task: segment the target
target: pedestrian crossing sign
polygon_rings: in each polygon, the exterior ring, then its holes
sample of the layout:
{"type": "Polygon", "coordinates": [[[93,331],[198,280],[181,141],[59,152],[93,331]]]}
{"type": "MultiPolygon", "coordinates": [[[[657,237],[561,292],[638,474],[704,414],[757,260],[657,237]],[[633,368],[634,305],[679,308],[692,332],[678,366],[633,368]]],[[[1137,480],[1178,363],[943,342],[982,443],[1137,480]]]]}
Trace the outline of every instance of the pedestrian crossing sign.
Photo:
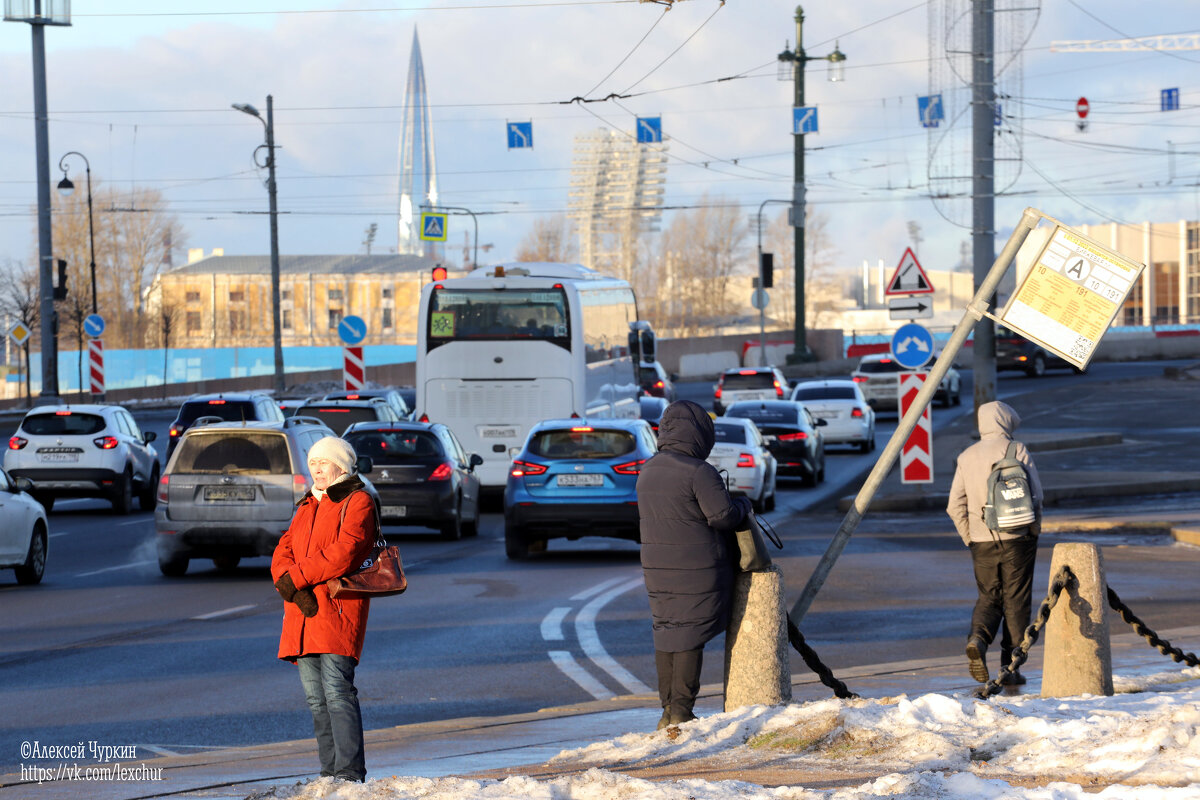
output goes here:
{"type": "Polygon", "coordinates": [[[447,241],[447,214],[439,213],[428,213],[422,213],[421,222],[421,239],[427,241],[447,241]]]}

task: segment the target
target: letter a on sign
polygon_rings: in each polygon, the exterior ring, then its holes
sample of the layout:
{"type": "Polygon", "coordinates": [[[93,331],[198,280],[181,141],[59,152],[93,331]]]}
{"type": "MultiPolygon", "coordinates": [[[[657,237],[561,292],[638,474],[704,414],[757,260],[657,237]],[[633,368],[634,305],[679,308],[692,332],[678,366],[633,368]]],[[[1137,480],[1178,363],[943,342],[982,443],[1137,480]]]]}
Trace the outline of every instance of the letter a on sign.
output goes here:
{"type": "Polygon", "coordinates": [[[885,295],[902,295],[934,293],[933,287],[911,248],[906,248],[901,260],[892,276],[890,281],[885,291],[885,295]]]}

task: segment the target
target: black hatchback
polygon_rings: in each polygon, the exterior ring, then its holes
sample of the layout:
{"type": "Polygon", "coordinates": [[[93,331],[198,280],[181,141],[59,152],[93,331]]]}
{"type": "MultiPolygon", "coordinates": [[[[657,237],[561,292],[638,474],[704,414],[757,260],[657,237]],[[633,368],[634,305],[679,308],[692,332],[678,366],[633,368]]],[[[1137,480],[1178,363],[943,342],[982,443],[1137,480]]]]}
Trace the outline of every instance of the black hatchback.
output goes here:
{"type": "Polygon", "coordinates": [[[199,419],[207,418],[207,422],[225,421],[244,422],[256,421],[271,422],[281,422],[286,418],[274,399],[265,393],[243,392],[194,395],[184,402],[169,429],[166,460],[169,460],[185,431],[199,419]]]}
{"type": "Polygon", "coordinates": [[[359,457],[369,457],[373,465],[371,478],[380,498],[382,520],[385,524],[428,527],[439,530],[444,539],[453,540],[477,534],[479,519],[479,481],[474,468],[484,462],[478,454],[466,454],[451,431],[443,424],[411,422],[360,422],[350,426],[341,437],[352,445],[359,457]]]}
{"type": "Polygon", "coordinates": [[[824,439],[820,428],[827,424],[824,420],[814,418],[802,403],[794,401],[743,401],[730,405],[724,416],[751,419],[759,429],[777,463],[777,475],[799,474],[807,485],[815,486],[824,479],[825,471],[824,439]]]}

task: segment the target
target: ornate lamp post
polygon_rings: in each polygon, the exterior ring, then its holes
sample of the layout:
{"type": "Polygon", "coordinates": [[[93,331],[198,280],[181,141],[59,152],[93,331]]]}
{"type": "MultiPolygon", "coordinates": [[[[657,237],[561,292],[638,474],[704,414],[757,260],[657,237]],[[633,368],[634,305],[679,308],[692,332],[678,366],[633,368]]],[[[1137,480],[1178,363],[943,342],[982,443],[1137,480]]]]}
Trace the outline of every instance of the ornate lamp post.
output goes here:
{"type": "Polygon", "coordinates": [[[97,295],[94,242],[93,205],[90,177],[90,163],[84,154],[75,151],[70,151],[61,158],[58,166],[63,173],[63,178],[57,185],[58,192],[65,198],[72,195],[75,187],[68,177],[68,171],[65,165],[66,159],[72,155],[78,156],[85,161],[89,234],[91,301],[91,309],[93,314],[97,313],[97,295]]]}
{"type": "MultiPolygon", "coordinates": [[[[805,178],[804,173],[805,133],[794,132],[794,174],[793,201],[790,220],[795,232],[794,248],[795,316],[794,351],[788,358],[788,363],[812,362],[815,358],[808,348],[806,340],[805,303],[805,178]]],[[[805,53],[802,43],[803,9],[797,5],[795,16],[797,46],[794,52],[786,48],[777,58],[781,64],[780,77],[784,79],[791,77],[794,82],[794,108],[804,107],[804,80],[805,66],[809,61],[822,60],[830,62],[829,81],[834,82],[844,81],[844,63],[847,57],[836,47],[829,55],[813,57],[805,53]]]]}

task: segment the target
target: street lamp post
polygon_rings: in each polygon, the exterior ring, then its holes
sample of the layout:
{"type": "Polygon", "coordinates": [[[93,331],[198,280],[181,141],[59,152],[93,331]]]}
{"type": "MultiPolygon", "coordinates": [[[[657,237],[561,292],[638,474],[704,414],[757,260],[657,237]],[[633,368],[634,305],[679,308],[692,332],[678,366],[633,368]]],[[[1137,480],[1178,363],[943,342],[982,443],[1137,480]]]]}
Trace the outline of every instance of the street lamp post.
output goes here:
{"type": "MultiPolygon", "coordinates": [[[[794,132],[794,172],[793,203],[791,211],[791,223],[795,231],[794,250],[795,314],[794,350],[787,360],[790,364],[814,361],[815,357],[808,348],[806,340],[805,297],[805,192],[804,160],[805,156],[805,133],[794,132]]],[[[829,81],[837,82],[844,79],[844,62],[846,58],[835,45],[834,51],[828,55],[815,57],[807,55],[803,48],[802,28],[804,19],[803,8],[797,5],[795,14],[796,34],[796,52],[786,49],[777,56],[781,64],[789,64],[794,83],[794,108],[804,107],[804,78],[805,66],[809,61],[822,60],[830,62],[829,81]]]]}
{"type": "Polygon", "coordinates": [[[275,149],[273,125],[273,98],[269,94],[266,99],[267,103],[267,115],[265,120],[253,105],[236,103],[231,106],[237,110],[257,118],[264,124],[266,140],[267,157],[270,230],[270,260],[271,278],[275,392],[280,395],[285,391],[284,372],[281,331],[280,268],[279,258],[275,161],[275,149]]]}
{"type": "Polygon", "coordinates": [[[83,159],[85,163],[88,213],[91,297],[91,309],[93,314],[97,314],[97,297],[96,270],[94,245],[93,203],[90,178],[90,162],[83,154],[76,151],[70,151],[61,158],[58,166],[63,173],[63,177],[56,187],[62,197],[70,197],[74,191],[74,184],[70,181],[65,161],[70,155],[76,155],[83,159]]]}
{"type": "MultiPolygon", "coordinates": [[[[440,205],[436,208],[445,211],[452,211],[465,213],[472,216],[474,225],[474,252],[472,269],[478,266],[478,220],[476,214],[469,209],[458,207],[442,206],[440,205]]],[[[431,206],[429,210],[435,210],[431,206]]]]}

